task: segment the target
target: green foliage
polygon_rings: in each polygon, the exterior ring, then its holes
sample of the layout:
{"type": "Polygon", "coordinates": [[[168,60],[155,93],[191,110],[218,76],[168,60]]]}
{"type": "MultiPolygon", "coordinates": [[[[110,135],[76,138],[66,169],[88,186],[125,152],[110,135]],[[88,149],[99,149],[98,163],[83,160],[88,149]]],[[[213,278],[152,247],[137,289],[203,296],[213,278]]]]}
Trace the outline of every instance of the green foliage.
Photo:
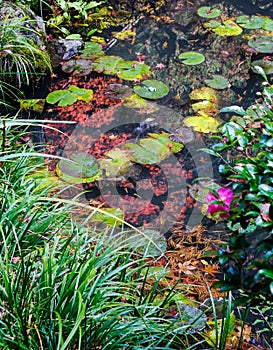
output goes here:
{"type": "Polygon", "coordinates": [[[248,45],[253,48],[257,51],[263,53],[272,53],[273,49],[273,40],[271,36],[262,36],[258,38],[252,38],[248,41],[248,45]]]}
{"type": "Polygon", "coordinates": [[[58,102],[58,106],[66,106],[71,105],[76,102],[79,101],[83,101],[87,103],[93,98],[93,90],[89,89],[79,88],[76,86],[71,85],[68,90],[56,90],[48,94],[46,98],[46,102],[52,104],[54,104],[58,102]]]}
{"type": "Polygon", "coordinates": [[[207,18],[215,18],[221,15],[221,11],[219,9],[207,6],[203,6],[198,9],[197,13],[200,17],[207,18]]]}
{"type": "Polygon", "coordinates": [[[191,51],[189,52],[184,52],[180,54],[179,54],[178,58],[182,60],[183,63],[187,65],[196,65],[200,64],[205,61],[205,56],[202,54],[197,52],[191,51]]]}
{"type": "Polygon", "coordinates": [[[212,79],[205,79],[205,83],[210,87],[212,88],[221,90],[222,89],[226,89],[230,85],[228,80],[224,77],[220,75],[214,75],[213,74],[212,79]]]}
{"type": "Polygon", "coordinates": [[[224,290],[239,290],[242,297],[236,301],[248,304],[260,303],[262,299],[266,303],[273,301],[272,277],[273,265],[273,241],[272,237],[273,221],[273,158],[272,154],[273,140],[273,90],[272,86],[265,86],[263,91],[261,100],[245,110],[240,107],[234,106],[220,110],[223,113],[227,112],[236,113],[240,115],[223,124],[220,128],[221,135],[218,141],[210,150],[215,155],[221,157],[222,162],[219,168],[220,174],[232,184],[232,188],[235,198],[232,203],[237,203],[228,218],[228,226],[232,232],[227,246],[222,248],[218,251],[219,261],[225,276],[225,281],[218,284],[224,290]]]}
{"type": "Polygon", "coordinates": [[[135,86],[134,88],[134,92],[141,97],[153,100],[158,99],[163,97],[169,93],[169,89],[167,85],[160,81],[154,80],[146,80],[144,81],[143,81],[141,86],[135,86]]]}

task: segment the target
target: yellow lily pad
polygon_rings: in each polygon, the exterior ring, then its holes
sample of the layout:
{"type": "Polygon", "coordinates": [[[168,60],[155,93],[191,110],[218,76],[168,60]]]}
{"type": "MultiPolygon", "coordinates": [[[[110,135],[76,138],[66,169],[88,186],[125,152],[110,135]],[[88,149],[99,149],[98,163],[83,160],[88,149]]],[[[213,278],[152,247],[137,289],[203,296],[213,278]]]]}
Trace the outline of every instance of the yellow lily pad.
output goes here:
{"type": "Polygon", "coordinates": [[[187,117],[184,122],[185,126],[191,127],[196,131],[203,133],[214,133],[218,131],[217,128],[220,123],[219,122],[219,121],[210,116],[202,115],[204,116],[195,116],[187,117]]]}
{"type": "Polygon", "coordinates": [[[202,101],[192,104],[192,108],[195,112],[202,113],[200,112],[207,114],[207,115],[211,115],[215,114],[218,110],[215,103],[212,102],[207,100],[203,100],[205,101],[202,101]]]}
{"type": "Polygon", "coordinates": [[[227,20],[225,21],[217,27],[212,29],[213,32],[220,36],[236,36],[242,33],[243,29],[234,22],[235,21],[229,20],[227,20]]]}
{"type": "Polygon", "coordinates": [[[213,102],[217,102],[217,95],[216,91],[212,88],[208,87],[203,87],[199,89],[194,89],[189,95],[190,99],[193,100],[205,100],[213,102]]]}

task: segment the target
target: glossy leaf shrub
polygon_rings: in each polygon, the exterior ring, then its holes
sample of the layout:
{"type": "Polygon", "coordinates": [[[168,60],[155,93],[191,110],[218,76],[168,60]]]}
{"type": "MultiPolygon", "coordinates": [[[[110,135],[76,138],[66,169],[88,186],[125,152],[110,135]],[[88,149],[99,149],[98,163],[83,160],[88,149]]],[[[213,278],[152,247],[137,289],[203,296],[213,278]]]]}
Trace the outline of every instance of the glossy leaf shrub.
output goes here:
{"type": "MultiPolygon", "coordinates": [[[[223,291],[234,290],[238,291],[241,298],[237,298],[237,302],[253,305],[263,302],[268,303],[273,301],[273,199],[273,155],[272,151],[273,143],[273,86],[266,86],[263,91],[262,98],[246,110],[240,107],[235,106],[224,108],[219,111],[223,113],[229,112],[234,115],[229,122],[222,124],[220,128],[221,136],[217,137],[219,141],[207,152],[221,158],[221,163],[219,167],[219,172],[228,182],[232,196],[226,220],[231,233],[228,244],[219,249],[218,258],[225,276],[224,281],[219,283],[223,291]]],[[[215,201],[211,205],[220,205],[215,201]]]]}

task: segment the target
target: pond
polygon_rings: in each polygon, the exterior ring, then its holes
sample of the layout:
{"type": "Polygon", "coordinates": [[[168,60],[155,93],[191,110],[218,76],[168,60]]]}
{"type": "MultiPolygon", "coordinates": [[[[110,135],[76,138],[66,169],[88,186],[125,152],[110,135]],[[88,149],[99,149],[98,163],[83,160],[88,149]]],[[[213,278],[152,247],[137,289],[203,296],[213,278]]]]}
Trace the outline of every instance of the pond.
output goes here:
{"type": "MultiPolygon", "coordinates": [[[[201,223],[211,225],[204,213],[204,181],[219,180],[217,169],[220,162],[199,150],[211,146],[218,124],[230,117],[217,112],[223,107],[235,104],[247,107],[254,101],[264,79],[251,66],[251,61],[271,62],[272,50],[259,49],[255,42],[257,38],[272,35],[273,26],[269,18],[265,20],[251,15],[272,15],[272,8],[266,4],[254,4],[249,1],[239,2],[231,1],[216,2],[210,1],[174,1],[155,11],[147,7],[143,12],[136,3],[135,15],[123,25],[103,31],[103,52],[85,51],[81,55],[62,62],[62,71],[49,89],[69,90],[69,97],[76,92],[76,102],[65,105],[48,104],[46,119],[75,123],[69,124],[52,124],[53,129],[45,129],[46,148],[48,152],[72,159],[80,164],[80,169],[64,161],[57,166],[58,176],[73,184],[65,196],[72,197],[78,195],[84,190],[85,194],[80,197],[83,202],[102,208],[123,219],[132,226],[154,230],[167,237],[180,236],[201,223]],[[71,86],[93,91],[90,101],[86,102],[71,86]],[[160,97],[154,95],[162,88],[167,89],[160,97]],[[143,85],[148,78],[152,85],[143,85]],[[157,81],[164,83],[159,89],[157,81]]],[[[263,44],[272,46],[272,39],[263,44]]],[[[210,231],[213,236],[213,228],[208,225],[210,231]]],[[[268,72],[273,68],[269,65],[268,72]]]]}

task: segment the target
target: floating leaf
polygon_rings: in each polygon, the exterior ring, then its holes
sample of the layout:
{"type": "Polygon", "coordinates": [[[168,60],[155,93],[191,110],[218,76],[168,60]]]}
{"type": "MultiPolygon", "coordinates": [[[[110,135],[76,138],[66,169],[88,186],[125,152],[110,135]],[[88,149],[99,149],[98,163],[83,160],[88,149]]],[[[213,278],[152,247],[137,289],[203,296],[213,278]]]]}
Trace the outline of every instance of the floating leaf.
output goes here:
{"type": "Polygon", "coordinates": [[[192,197],[197,201],[202,203],[206,203],[206,197],[208,192],[211,191],[217,191],[221,186],[218,185],[218,184],[211,180],[207,181],[200,181],[195,183],[190,187],[189,192],[192,197]]]}
{"type": "Polygon", "coordinates": [[[112,226],[119,226],[123,223],[119,220],[124,220],[124,212],[119,208],[102,208],[103,212],[97,212],[93,215],[91,216],[89,220],[93,222],[101,222],[107,225],[112,226]]]}
{"type": "Polygon", "coordinates": [[[267,76],[268,75],[273,74],[273,61],[267,60],[256,60],[251,63],[251,67],[254,72],[260,74],[260,73],[261,72],[256,69],[255,70],[255,66],[261,67],[267,76]]]}
{"type": "MultiPolygon", "coordinates": [[[[138,109],[149,108],[151,104],[152,103],[146,100],[134,93],[131,96],[127,97],[124,101],[124,105],[130,108],[134,108],[138,109]]],[[[156,110],[156,108],[154,105],[154,110],[156,110]]]]}
{"type": "Polygon", "coordinates": [[[241,34],[243,30],[242,29],[241,27],[237,25],[234,21],[230,20],[225,20],[227,21],[221,22],[223,23],[216,27],[209,27],[209,24],[206,25],[206,27],[211,28],[213,32],[220,36],[235,36],[241,34]]]}
{"type": "Polygon", "coordinates": [[[93,68],[96,72],[100,73],[111,74],[116,74],[117,72],[117,64],[122,60],[120,57],[114,56],[102,56],[94,61],[94,65],[93,68]]]}
{"type": "Polygon", "coordinates": [[[69,91],[70,91],[76,95],[78,100],[80,100],[86,102],[86,103],[90,102],[93,97],[93,90],[89,89],[80,88],[72,85],[71,87],[70,85],[69,91]]]}
{"type": "Polygon", "coordinates": [[[20,100],[20,109],[27,110],[31,110],[38,113],[42,113],[44,108],[45,100],[46,99],[24,99],[20,100]]]}
{"type": "Polygon", "coordinates": [[[58,106],[66,106],[71,105],[77,101],[77,100],[81,100],[88,103],[92,99],[93,95],[93,90],[81,88],[71,85],[68,90],[56,90],[48,94],[46,98],[46,101],[51,104],[54,104],[58,102],[58,106]]]}
{"type": "MultiPolygon", "coordinates": [[[[171,139],[170,135],[168,133],[162,132],[164,133],[155,134],[157,133],[149,133],[149,136],[154,138],[161,143],[169,148],[173,153],[177,153],[181,151],[182,150],[184,146],[179,142],[181,141],[176,142],[176,141],[171,139]]],[[[188,130],[190,130],[189,128],[188,130]]]]}
{"type": "Polygon", "coordinates": [[[82,40],[82,38],[80,34],[71,34],[67,36],[66,35],[65,39],[72,40],[82,40]]]}
{"type": "Polygon", "coordinates": [[[125,175],[132,165],[132,163],[127,151],[122,150],[118,148],[114,148],[105,154],[105,156],[100,162],[100,168],[105,171],[105,176],[109,178],[116,178],[125,175]]]}
{"type": "Polygon", "coordinates": [[[77,95],[68,90],[55,90],[47,95],[46,100],[47,103],[54,104],[58,102],[58,106],[66,106],[71,105],[77,101],[77,95]]]}
{"type": "Polygon", "coordinates": [[[132,90],[129,86],[118,83],[112,83],[107,86],[107,91],[104,93],[109,97],[115,99],[124,99],[129,96],[132,95],[133,91],[132,90]]]}
{"type": "Polygon", "coordinates": [[[224,89],[230,86],[229,82],[224,76],[218,75],[214,75],[213,74],[212,79],[205,79],[205,83],[210,87],[216,89],[224,89]]]}
{"type": "Polygon", "coordinates": [[[64,63],[61,67],[62,71],[69,74],[73,72],[73,74],[76,74],[84,76],[89,75],[93,70],[93,62],[89,59],[71,59],[71,60],[64,62],[64,63]]]}
{"type": "Polygon", "coordinates": [[[98,178],[101,173],[98,161],[92,156],[83,152],[78,152],[72,154],[69,158],[60,160],[56,167],[56,171],[59,177],[68,182],[76,184],[81,183],[88,182],[92,182],[98,179],[98,178]]]}
{"type": "Polygon", "coordinates": [[[198,113],[208,115],[212,115],[216,113],[217,113],[218,109],[217,108],[216,103],[206,100],[192,104],[192,109],[196,112],[200,112],[198,113]]]}
{"type": "Polygon", "coordinates": [[[142,82],[142,86],[135,86],[134,88],[134,92],[140,96],[144,98],[151,99],[157,99],[161,98],[169,93],[169,89],[167,85],[166,86],[163,82],[156,80],[146,80],[142,82]]]}
{"type": "Polygon", "coordinates": [[[83,51],[82,49],[82,53],[84,56],[88,56],[96,54],[102,52],[102,47],[99,43],[93,42],[89,41],[91,42],[85,42],[85,45],[83,51]]]}
{"type": "Polygon", "coordinates": [[[264,20],[262,17],[254,16],[249,17],[249,16],[244,15],[237,17],[236,22],[242,27],[248,29],[257,29],[262,28],[264,24],[264,20]]]}
{"type": "Polygon", "coordinates": [[[159,162],[160,162],[160,160],[159,156],[151,151],[144,148],[137,144],[133,143],[126,143],[125,146],[132,152],[130,152],[134,161],[137,163],[142,164],[155,164],[159,162]]]}
{"type": "Polygon", "coordinates": [[[121,79],[128,80],[142,79],[147,77],[151,75],[151,72],[149,68],[146,64],[141,64],[134,61],[120,61],[117,65],[116,70],[117,68],[117,74],[121,79]]]}
{"type": "Polygon", "coordinates": [[[208,116],[193,116],[191,117],[187,117],[184,122],[186,126],[191,127],[193,127],[193,129],[199,132],[206,133],[212,133],[217,132],[217,128],[219,124],[219,121],[218,121],[212,117],[208,116]]]}
{"type": "Polygon", "coordinates": [[[271,18],[267,17],[265,17],[264,20],[263,29],[270,31],[273,31],[273,20],[271,18]]]}
{"type": "Polygon", "coordinates": [[[214,18],[220,16],[221,12],[219,9],[211,7],[206,6],[202,6],[204,7],[200,7],[197,11],[197,13],[200,17],[209,18],[214,18]]]}
{"type": "Polygon", "coordinates": [[[182,64],[183,63],[187,65],[196,65],[200,64],[205,61],[205,56],[202,54],[197,52],[191,51],[187,52],[184,52],[180,54],[179,54],[178,58],[182,60],[182,64]]]}
{"type": "Polygon", "coordinates": [[[189,95],[190,99],[193,100],[207,100],[212,102],[216,102],[217,100],[217,95],[216,91],[212,88],[208,87],[203,87],[199,89],[194,89],[189,95]]]}
{"type": "Polygon", "coordinates": [[[263,53],[273,53],[273,37],[269,36],[263,36],[258,38],[254,37],[252,38],[248,41],[248,45],[253,48],[257,51],[263,53]]]}

